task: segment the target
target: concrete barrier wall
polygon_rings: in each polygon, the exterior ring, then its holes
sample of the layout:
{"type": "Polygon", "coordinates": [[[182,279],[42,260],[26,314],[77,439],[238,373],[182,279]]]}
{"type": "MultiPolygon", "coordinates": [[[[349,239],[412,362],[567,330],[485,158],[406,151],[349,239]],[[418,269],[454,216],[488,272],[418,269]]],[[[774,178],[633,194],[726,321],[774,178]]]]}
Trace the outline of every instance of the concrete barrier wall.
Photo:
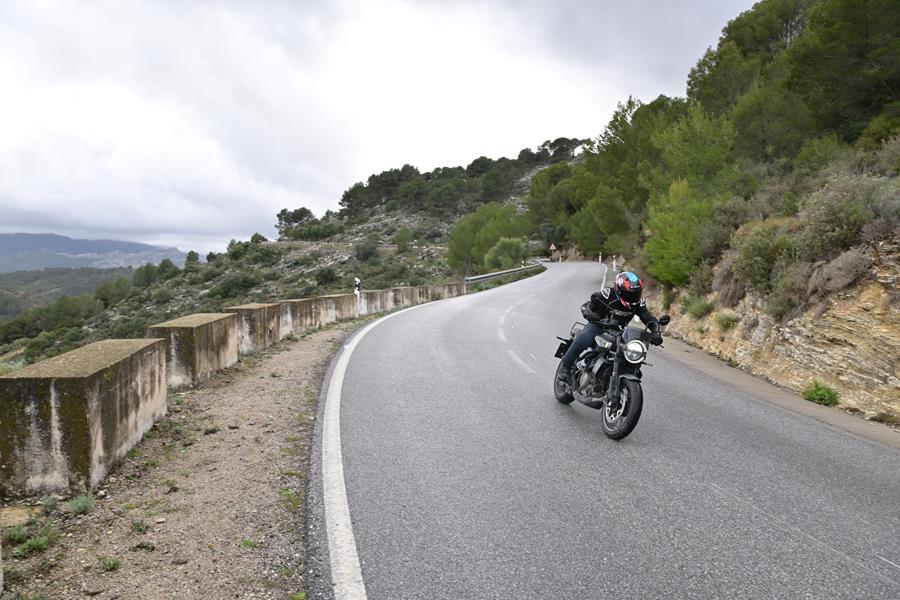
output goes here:
{"type": "Polygon", "coordinates": [[[324,312],[325,302],[320,298],[315,298],[295,299],[284,301],[283,305],[289,307],[291,314],[292,333],[298,333],[321,326],[324,312]]]}
{"type": "Polygon", "coordinates": [[[94,486],[102,480],[115,460],[123,456],[166,411],[166,361],[164,340],[158,339],[100,341],[35,364],[0,378],[0,496],[16,496],[71,492],[94,486]]]}
{"type": "Polygon", "coordinates": [[[342,294],[272,303],[258,303],[227,307],[223,313],[196,314],[151,326],[148,334],[157,339],[137,340],[110,340],[89,345],[0,378],[0,495],[14,496],[76,491],[97,484],[107,473],[111,464],[127,452],[166,410],[166,389],[198,384],[216,372],[234,364],[242,353],[265,349],[286,336],[340,321],[465,294],[464,283],[364,291],[359,298],[354,294],[342,294]]]}
{"type": "Polygon", "coordinates": [[[277,342],[281,339],[282,308],[280,303],[252,303],[243,305],[224,308],[224,312],[232,312],[238,314],[238,335],[239,353],[242,354],[265,349],[277,342]]]}
{"type": "Polygon", "coordinates": [[[167,382],[169,387],[175,389],[198,384],[206,380],[217,371],[233,365],[238,361],[238,315],[234,313],[199,313],[151,326],[148,330],[148,335],[152,338],[162,338],[166,340],[167,371],[167,382]]]}
{"type": "Polygon", "coordinates": [[[359,316],[358,309],[358,301],[355,294],[342,294],[338,295],[330,295],[318,297],[323,302],[320,325],[330,324],[338,321],[356,318],[359,316]]]}

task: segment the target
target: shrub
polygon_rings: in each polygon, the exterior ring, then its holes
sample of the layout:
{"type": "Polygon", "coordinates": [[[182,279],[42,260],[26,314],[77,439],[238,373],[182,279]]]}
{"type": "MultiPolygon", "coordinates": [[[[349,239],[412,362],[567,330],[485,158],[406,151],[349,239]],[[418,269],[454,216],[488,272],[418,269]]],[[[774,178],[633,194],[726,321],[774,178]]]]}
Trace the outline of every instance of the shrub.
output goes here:
{"type": "Polygon", "coordinates": [[[713,303],[708,301],[703,298],[689,293],[682,300],[682,313],[690,316],[695,319],[701,319],[711,312],[714,307],[713,303]]]}
{"type": "Polygon", "coordinates": [[[337,281],[338,277],[336,271],[331,267],[324,267],[317,270],[314,275],[317,285],[322,286],[328,285],[337,281]]]}
{"type": "Polygon", "coordinates": [[[794,173],[801,181],[806,180],[816,175],[843,154],[849,152],[849,148],[835,133],[824,137],[807,140],[800,149],[793,161],[794,173]]]}
{"type": "Polygon", "coordinates": [[[812,271],[812,265],[805,262],[792,262],[783,258],[776,266],[773,277],[772,291],[768,299],[768,312],[776,319],[782,319],[788,316],[796,309],[802,308],[806,301],[809,287],[809,282],[812,271]]]}
{"type": "Polygon", "coordinates": [[[733,328],[741,319],[736,315],[731,313],[721,313],[716,316],[716,322],[720,331],[724,332],[733,328]]]}
{"type": "Polygon", "coordinates": [[[675,294],[674,289],[668,285],[664,285],[662,289],[662,304],[663,310],[669,310],[674,300],[675,294]]]}
{"type": "Polygon", "coordinates": [[[376,260],[378,257],[378,238],[371,234],[367,239],[355,246],[354,250],[356,258],[359,262],[368,262],[376,260]]]}
{"type": "Polygon", "coordinates": [[[862,227],[875,217],[873,207],[881,194],[882,181],[877,178],[865,176],[834,178],[826,186],[810,195],[804,204],[800,222],[800,230],[795,237],[797,250],[802,258],[812,261],[830,257],[841,251],[849,248],[860,241],[862,227]]]}
{"type": "Polygon", "coordinates": [[[120,568],[121,562],[119,559],[112,557],[99,557],[98,560],[100,564],[101,569],[105,572],[110,572],[118,570],[120,568]]]}
{"type": "Polygon", "coordinates": [[[86,514],[92,510],[94,506],[94,500],[92,494],[88,493],[77,497],[67,503],[67,507],[70,512],[74,514],[86,514]]]}
{"type": "Polygon", "coordinates": [[[404,254],[409,248],[409,246],[413,239],[413,234],[411,230],[404,227],[394,235],[393,241],[397,246],[397,251],[404,254]]]}
{"type": "Polygon", "coordinates": [[[489,249],[485,255],[484,260],[484,264],[487,269],[505,270],[520,266],[524,258],[525,252],[525,246],[524,241],[520,238],[515,238],[501,237],[494,246],[489,249]]]}
{"type": "Polygon", "coordinates": [[[741,227],[734,235],[733,244],[737,252],[732,267],[734,274],[740,281],[762,293],[767,293],[771,291],[771,273],[778,258],[789,250],[790,246],[784,231],[787,222],[780,220],[768,220],[766,221],[749,223],[741,227]]]}
{"type": "Polygon", "coordinates": [[[247,292],[261,282],[261,278],[259,273],[240,272],[226,276],[219,285],[211,289],[208,295],[211,297],[232,298],[236,297],[247,292]]]}
{"type": "Polygon", "coordinates": [[[838,404],[838,394],[831,388],[815,380],[804,389],[803,394],[804,399],[821,405],[832,406],[838,404]]]}
{"type": "Polygon", "coordinates": [[[689,285],[691,293],[697,296],[704,296],[712,291],[713,269],[708,263],[701,263],[691,276],[689,285]]]}
{"type": "Polygon", "coordinates": [[[153,296],[153,300],[155,304],[164,304],[169,302],[175,297],[169,290],[165,289],[159,289],[153,296]]]}

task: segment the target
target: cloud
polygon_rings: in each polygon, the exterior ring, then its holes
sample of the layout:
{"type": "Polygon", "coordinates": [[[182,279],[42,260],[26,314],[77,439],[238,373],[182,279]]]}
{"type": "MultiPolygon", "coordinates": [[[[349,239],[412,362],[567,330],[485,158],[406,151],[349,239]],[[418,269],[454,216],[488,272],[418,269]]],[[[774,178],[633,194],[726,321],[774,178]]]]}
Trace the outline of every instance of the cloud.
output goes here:
{"type": "Polygon", "coordinates": [[[467,163],[479,155],[514,155],[521,149],[558,136],[596,136],[619,100],[631,93],[644,97],[682,92],[687,69],[716,37],[726,18],[740,11],[723,3],[697,2],[693,13],[664,2],[626,9],[612,3],[476,2],[406,2],[386,0],[359,2],[25,2],[0,4],[0,229],[8,231],[51,231],[64,234],[170,243],[207,250],[258,231],[271,234],[275,211],[283,207],[307,206],[320,214],[335,207],[343,190],[372,173],[408,162],[424,168],[467,163]]]}

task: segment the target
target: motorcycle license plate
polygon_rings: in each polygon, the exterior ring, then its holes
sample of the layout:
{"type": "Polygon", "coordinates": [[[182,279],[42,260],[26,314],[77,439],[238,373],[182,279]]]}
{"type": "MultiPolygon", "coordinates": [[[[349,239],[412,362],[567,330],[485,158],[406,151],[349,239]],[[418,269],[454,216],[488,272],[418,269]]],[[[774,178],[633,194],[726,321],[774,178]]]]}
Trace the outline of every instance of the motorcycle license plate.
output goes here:
{"type": "Polygon", "coordinates": [[[555,353],[555,358],[562,358],[565,354],[571,345],[572,341],[563,341],[558,347],[555,353]]]}

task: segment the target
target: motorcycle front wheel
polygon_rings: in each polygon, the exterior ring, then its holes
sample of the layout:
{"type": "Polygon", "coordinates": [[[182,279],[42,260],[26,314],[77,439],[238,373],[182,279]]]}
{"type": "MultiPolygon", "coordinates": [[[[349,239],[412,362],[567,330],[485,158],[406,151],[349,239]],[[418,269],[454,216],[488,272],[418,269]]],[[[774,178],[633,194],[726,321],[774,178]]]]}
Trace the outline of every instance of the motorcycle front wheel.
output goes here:
{"type": "Polygon", "coordinates": [[[609,402],[602,408],[602,428],[605,435],[614,440],[620,440],[629,435],[637,425],[642,409],[642,389],[639,382],[629,379],[622,379],[620,389],[620,398],[617,404],[609,402]]]}
{"type": "Polygon", "coordinates": [[[574,400],[574,396],[567,390],[565,383],[559,379],[559,372],[563,365],[561,360],[554,376],[554,394],[557,401],[564,404],[569,404],[574,400]]]}

